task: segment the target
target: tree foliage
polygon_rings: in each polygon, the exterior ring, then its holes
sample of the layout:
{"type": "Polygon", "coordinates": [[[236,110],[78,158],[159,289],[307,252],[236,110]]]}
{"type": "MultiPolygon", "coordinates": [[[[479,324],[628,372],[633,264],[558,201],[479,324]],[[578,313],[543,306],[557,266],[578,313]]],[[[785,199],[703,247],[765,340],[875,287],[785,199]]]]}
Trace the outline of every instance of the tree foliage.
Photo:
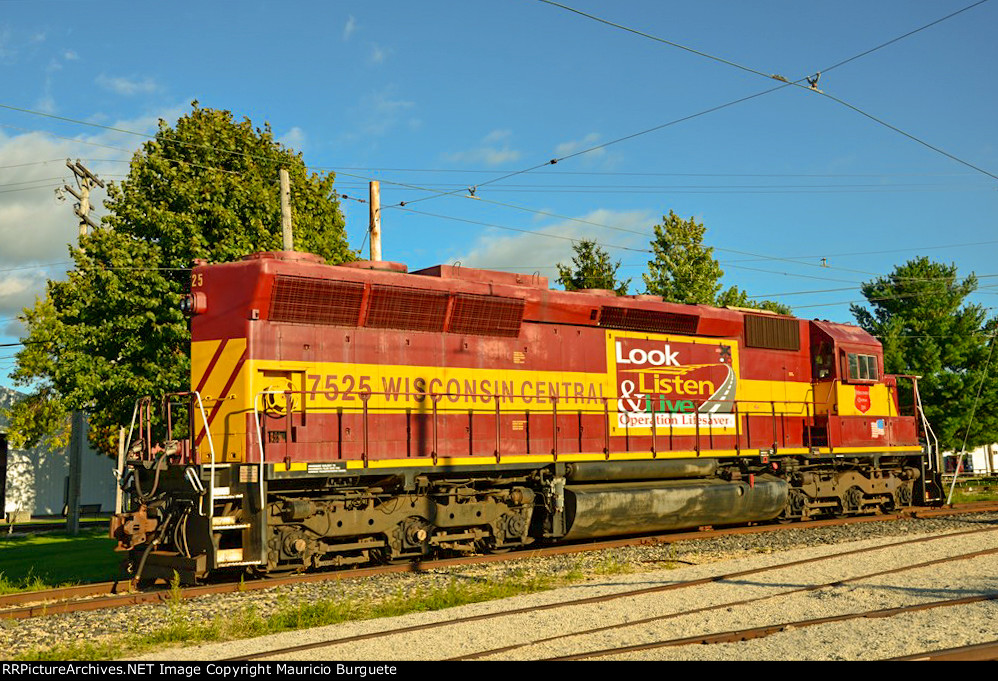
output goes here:
{"type": "Polygon", "coordinates": [[[703,237],[706,230],[702,223],[698,224],[692,216],[687,222],[671,211],[668,216],[664,216],[662,224],[654,226],[654,238],[651,243],[654,257],[648,264],[648,273],[643,276],[648,294],[663,296],[667,301],[690,304],[714,305],[721,287],[720,280],[723,272],[712,254],[713,248],[704,248],[703,237]]]}
{"type": "Polygon", "coordinates": [[[33,393],[10,410],[14,440],[28,446],[47,436],[65,435],[67,413],[84,408],[90,415],[92,444],[105,451],[114,451],[117,427],[129,423],[135,398],[189,389],[190,329],[177,305],[190,288],[190,269],[196,258],[215,263],[236,260],[252,252],[281,249],[279,169],[286,168],[291,178],[295,248],[322,256],[335,264],[354,257],[346,242],[344,221],[336,199],[330,197],[335,176],[308,172],[300,155],[276,142],[268,125],[255,129],[248,119],[236,122],[229,111],[202,108],[197,104],[172,127],[161,120],[157,134],[134,154],[128,176],[120,183],[109,183],[103,227],[80,239],[80,247],[69,248],[76,267],[65,281],[48,281],[47,296],[22,314],[28,331],[13,377],[18,384],[29,386],[33,393]]]}
{"type": "Polygon", "coordinates": [[[654,225],[654,238],[651,243],[654,259],[648,262],[648,273],[642,276],[648,293],[663,296],[665,300],[678,303],[741,307],[765,309],[784,314],[791,314],[790,308],[774,301],[752,301],[746,292],[733,286],[722,292],[721,278],[724,273],[713,254],[713,247],[704,247],[703,240],[706,228],[692,217],[686,221],[671,211],[668,216],[663,216],[662,225],[654,225]]]}
{"type": "Polygon", "coordinates": [[[558,282],[568,291],[583,289],[602,289],[613,290],[619,295],[626,295],[630,280],[619,281],[616,276],[621,262],[611,263],[610,255],[593,240],[584,239],[573,244],[574,254],[571,267],[560,263],[556,265],[559,273],[558,282]]]}
{"type": "Polygon", "coordinates": [[[885,372],[920,376],[919,387],[926,415],[944,450],[960,451],[966,438],[968,449],[998,441],[998,376],[988,361],[997,324],[995,319],[988,320],[986,308],[964,301],[977,287],[977,279],[973,274],[958,282],[956,265],[945,265],[920,257],[897,267],[890,275],[863,284],[861,290],[870,308],[853,305],[852,311],[859,325],[883,342],[885,372]]]}

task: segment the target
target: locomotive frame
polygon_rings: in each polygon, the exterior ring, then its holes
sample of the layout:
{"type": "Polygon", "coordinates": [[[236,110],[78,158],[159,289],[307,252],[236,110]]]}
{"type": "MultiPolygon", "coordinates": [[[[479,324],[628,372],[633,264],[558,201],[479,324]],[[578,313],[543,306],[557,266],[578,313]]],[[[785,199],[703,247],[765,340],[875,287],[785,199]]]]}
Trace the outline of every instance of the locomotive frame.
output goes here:
{"type": "Polygon", "coordinates": [[[192,390],[164,399],[166,442],[153,443],[151,400],[139,404],[119,476],[130,500],[113,517],[112,534],[129,554],[136,577],[196,580],[224,569],[272,571],[415,559],[440,551],[503,551],[541,541],[562,541],[692,527],[871,512],[941,501],[938,455],[924,443],[932,434],[920,411],[915,377],[883,376],[881,345],[858,327],[742,309],[670,304],[654,296],[617,296],[609,291],[551,291],[543,277],[443,266],[409,273],[399,264],[363,262],[331,267],[308,253],[274,252],[251,255],[242,262],[195,266],[185,309],[192,317],[192,390]],[[187,434],[174,437],[177,404],[185,404],[187,434]],[[900,393],[898,379],[910,380],[910,393],[900,393]]]}

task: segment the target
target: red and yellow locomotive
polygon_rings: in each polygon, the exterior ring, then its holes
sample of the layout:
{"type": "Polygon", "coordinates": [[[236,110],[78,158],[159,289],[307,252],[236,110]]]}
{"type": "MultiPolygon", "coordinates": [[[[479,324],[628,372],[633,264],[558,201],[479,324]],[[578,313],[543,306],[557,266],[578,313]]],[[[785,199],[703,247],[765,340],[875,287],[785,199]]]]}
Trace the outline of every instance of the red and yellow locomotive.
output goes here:
{"type": "Polygon", "coordinates": [[[935,502],[939,496],[938,465],[919,442],[926,428],[918,412],[914,378],[899,394],[898,377],[883,375],[880,343],[856,326],[798,319],[759,311],[666,303],[654,296],[615,296],[611,291],[552,291],[542,277],[446,266],[409,273],[399,264],[362,262],[330,267],[311,254],[270,251],[232,263],[196,266],[185,307],[192,316],[192,367],[187,436],[155,446],[148,427],[149,403],[120,474],[130,499],[111,527],[143,578],[179,576],[188,582],[225,567],[270,571],[421,557],[439,551],[507,550],[527,544],[703,526],[860,513],[935,502]]]}

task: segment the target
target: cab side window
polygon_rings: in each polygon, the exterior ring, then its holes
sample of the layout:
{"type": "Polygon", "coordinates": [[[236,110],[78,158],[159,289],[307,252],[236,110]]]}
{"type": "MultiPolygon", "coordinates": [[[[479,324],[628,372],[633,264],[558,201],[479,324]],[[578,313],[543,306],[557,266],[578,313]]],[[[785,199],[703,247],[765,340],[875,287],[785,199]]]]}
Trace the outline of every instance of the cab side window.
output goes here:
{"type": "Polygon", "coordinates": [[[875,381],[879,379],[877,356],[854,353],[847,353],[848,375],[849,379],[863,381],[875,381]]]}

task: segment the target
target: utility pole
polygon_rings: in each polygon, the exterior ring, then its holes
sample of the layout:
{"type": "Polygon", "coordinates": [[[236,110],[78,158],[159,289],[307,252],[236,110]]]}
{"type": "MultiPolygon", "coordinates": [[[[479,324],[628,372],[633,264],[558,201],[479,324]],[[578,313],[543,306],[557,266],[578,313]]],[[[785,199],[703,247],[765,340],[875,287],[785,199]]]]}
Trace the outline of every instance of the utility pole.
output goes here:
{"type": "Polygon", "coordinates": [[[370,235],[370,261],[382,261],[381,237],[380,194],[380,183],[377,181],[371,181],[369,185],[369,191],[370,221],[369,225],[370,235]]]}
{"type": "MultiPolygon", "coordinates": [[[[71,440],[69,452],[69,472],[66,504],[67,530],[73,537],[79,533],[79,520],[82,466],[82,452],[86,429],[84,413],[78,410],[73,412],[71,424],[71,440]]],[[[105,188],[105,184],[78,159],[75,163],[67,158],[66,165],[74,174],[79,192],[67,184],[63,188],[78,200],[74,207],[74,212],[79,219],[79,235],[82,239],[88,232],[88,227],[98,230],[98,225],[89,217],[92,207],[90,200],[90,191],[96,187],[105,188]]],[[[57,195],[60,200],[64,198],[57,189],[57,195]]]]}
{"type": "Polygon", "coordinates": [[[79,159],[74,163],[67,158],[66,165],[74,174],[79,191],[74,190],[69,184],[65,185],[64,189],[77,199],[78,203],[74,205],[74,212],[80,218],[79,233],[81,237],[87,234],[87,228],[90,227],[96,230],[99,226],[88,216],[92,209],[90,201],[90,191],[95,187],[105,188],[105,183],[83,165],[79,159]]]}
{"type": "Polygon", "coordinates": [[[83,442],[86,430],[83,411],[74,411],[72,415],[72,425],[69,458],[69,475],[67,495],[67,533],[72,536],[78,535],[80,527],[80,504],[83,442]]]}
{"type": "Polygon", "coordinates": [[[294,251],[293,236],[292,217],[290,201],[290,181],[288,171],[282,167],[279,171],[281,198],[282,247],[283,251],[294,251]]]}

